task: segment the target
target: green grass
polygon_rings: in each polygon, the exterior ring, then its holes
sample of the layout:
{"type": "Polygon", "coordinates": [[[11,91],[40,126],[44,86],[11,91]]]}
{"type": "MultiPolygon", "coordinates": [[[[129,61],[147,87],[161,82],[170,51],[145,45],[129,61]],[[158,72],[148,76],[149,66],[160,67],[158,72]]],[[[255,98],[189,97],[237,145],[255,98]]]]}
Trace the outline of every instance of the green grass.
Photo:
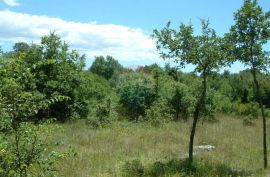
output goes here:
{"type": "MultiPolygon", "coordinates": [[[[92,129],[82,121],[78,121],[59,125],[63,128],[57,132],[55,138],[62,142],[61,149],[65,149],[69,146],[75,149],[77,155],[60,162],[58,168],[60,176],[69,177],[90,177],[121,176],[126,163],[137,159],[141,162],[143,166],[150,166],[158,162],[166,163],[173,159],[180,159],[187,156],[189,135],[191,122],[172,122],[160,127],[152,127],[142,123],[118,122],[113,123],[110,127],[96,130],[92,129]]],[[[246,171],[254,173],[254,176],[262,176],[262,168],[263,164],[262,157],[262,127],[261,120],[256,121],[254,126],[244,126],[241,119],[232,118],[228,116],[218,116],[219,122],[215,123],[199,123],[197,129],[195,140],[195,145],[202,144],[207,144],[214,145],[216,149],[210,152],[204,152],[196,156],[196,161],[204,160],[210,164],[221,164],[229,169],[246,171]]],[[[267,128],[270,130],[269,122],[267,128]]]]}

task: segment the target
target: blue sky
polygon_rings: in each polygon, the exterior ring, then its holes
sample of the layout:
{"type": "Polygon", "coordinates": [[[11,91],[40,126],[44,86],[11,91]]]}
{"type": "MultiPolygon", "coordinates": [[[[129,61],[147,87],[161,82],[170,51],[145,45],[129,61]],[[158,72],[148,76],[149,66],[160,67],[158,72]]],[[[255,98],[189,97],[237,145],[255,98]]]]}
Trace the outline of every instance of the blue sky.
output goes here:
{"type": "MultiPolygon", "coordinates": [[[[243,0],[77,0],[75,1],[68,0],[0,0],[0,44],[4,49],[9,50],[16,41],[39,42],[39,37],[46,34],[50,31],[55,30],[66,41],[74,48],[87,55],[87,63],[89,66],[95,55],[112,55],[121,62],[124,66],[149,64],[155,62],[164,63],[158,56],[153,42],[149,36],[155,28],[160,29],[170,20],[176,28],[180,22],[188,23],[191,21],[194,25],[196,31],[200,31],[200,18],[209,18],[213,28],[221,35],[228,31],[233,22],[233,13],[242,6],[243,0]]],[[[270,0],[259,0],[259,3],[265,11],[270,9],[270,0]]],[[[236,71],[243,68],[240,64],[235,64],[230,71],[236,71]]],[[[187,70],[191,70],[190,66],[187,70]]]]}

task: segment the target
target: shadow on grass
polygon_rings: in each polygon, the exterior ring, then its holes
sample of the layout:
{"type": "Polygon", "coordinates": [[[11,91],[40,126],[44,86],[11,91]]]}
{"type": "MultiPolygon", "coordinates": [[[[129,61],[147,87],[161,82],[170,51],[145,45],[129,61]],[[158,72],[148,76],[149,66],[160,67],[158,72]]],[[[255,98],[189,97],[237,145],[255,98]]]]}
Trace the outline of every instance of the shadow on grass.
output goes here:
{"type": "Polygon", "coordinates": [[[140,160],[132,160],[134,161],[128,162],[124,165],[123,172],[123,177],[168,177],[172,176],[177,177],[175,176],[182,177],[247,177],[252,175],[251,172],[245,171],[240,171],[232,169],[226,166],[221,164],[217,165],[212,165],[204,161],[197,161],[190,165],[188,164],[187,160],[172,160],[165,162],[161,162],[159,161],[154,163],[147,166],[143,166],[140,160]]]}

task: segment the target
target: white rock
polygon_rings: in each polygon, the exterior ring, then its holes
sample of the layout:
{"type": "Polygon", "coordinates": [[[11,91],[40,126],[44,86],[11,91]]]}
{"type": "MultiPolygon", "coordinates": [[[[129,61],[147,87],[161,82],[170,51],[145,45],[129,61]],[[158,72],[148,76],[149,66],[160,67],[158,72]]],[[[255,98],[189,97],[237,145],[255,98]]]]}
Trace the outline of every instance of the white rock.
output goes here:
{"type": "Polygon", "coordinates": [[[194,146],[194,149],[197,150],[202,150],[211,151],[215,149],[215,146],[209,145],[197,145],[199,146],[194,146]]]}

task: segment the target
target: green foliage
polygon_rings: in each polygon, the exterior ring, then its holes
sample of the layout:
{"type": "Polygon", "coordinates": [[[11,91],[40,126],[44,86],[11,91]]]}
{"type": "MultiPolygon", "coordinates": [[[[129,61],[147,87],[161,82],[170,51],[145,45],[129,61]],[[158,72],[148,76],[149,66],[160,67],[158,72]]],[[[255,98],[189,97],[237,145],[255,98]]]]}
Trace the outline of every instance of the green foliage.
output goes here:
{"type": "Polygon", "coordinates": [[[144,116],[143,120],[149,123],[153,126],[160,126],[165,123],[172,120],[173,114],[172,116],[171,110],[168,104],[168,101],[160,98],[153,102],[149,109],[146,110],[145,117],[144,116]]]}
{"type": "MultiPolygon", "coordinates": [[[[48,79],[42,73],[53,65],[56,65],[56,61],[48,60],[43,63],[45,59],[41,58],[39,62],[30,60],[29,53],[31,49],[24,50],[23,46],[17,44],[15,54],[10,55],[8,59],[0,65],[0,116],[0,176],[12,177],[15,176],[21,177],[42,176],[54,176],[55,172],[55,164],[60,158],[65,156],[64,154],[60,154],[53,151],[54,145],[49,143],[49,139],[55,127],[48,123],[42,123],[44,113],[51,109],[52,105],[70,101],[71,97],[64,94],[56,93],[48,94],[47,85],[45,84],[52,83],[54,79],[46,80],[44,78],[48,79]],[[43,80],[46,83],[41,83],[39,79],[43,80]],[[28,61],[32,61],[31,65],[28,61]],[[40,86],[44,86],[42,90],[40,86]]],[[[57,37],[52,34],[52,38],[57,37]]]]}
{"type": "Polygon", "coordinates": [[[250,74],[249,71],[242,71],[238,73],[234,73],[230,74],[229,72],[225,72],[222,74],[217,73],[213,73],[210,77],[209,82],[210,88],[214,89],[217,92],[225,96],[231,101],[236,101],[240,100],[241,102],[246,103],[252,100],[253,99],[253,95],[251,90],[252,84],[252,79],[250,74]]]}
{"type": "Polygon", "coordinates": [[[190,136],[189,153],[189,162],[192,163],[193,157],[193,145],[197,122],[200,117],[213,117],[212,110],[213,112],[213,104],[211,104],[211,97],[207,97],[207,77],[215,70],[217,70],[226,63],[228,63],[227,58],[227,54],[222,51],[226,49],[227,44],[223,38],[217,36],[215,30],[209,27],[210,22],[205,20],[201,20],[202,28],[201,35],[194,35],[193,25],[180,24],[179,32],[171,28],[169,22],[166,27],[159,31],[155,29],[153,35],[156,39],[156,45],[157,49],[161,51],[160,54],[164,59],[174,59],[180,66],[184,66],[187,64],[194,64],[195,70],[193,71],[200,73],[202,78],[201,88],[199,89],[200,93],[197,99],[193,115],[193,122],[190,136]]]}
{"type": "Polygon", "coordinates": [[[221,113],[225,113],[229,114],[233,112],[234,111],[233,109],[233,105],[230,99],[226,96],[221,94],[222,93],[217,92],[215,93],[214,94],[213,100],[216,107],[216,112],[221,113]]]}
{"type": "Polygon", "coordinates": [[[139,116],[145,114],[145,110],[150,106],[154,99],[154,94],[152,89],[143,85],[135,84],[136,85],[132,85],[126,86],[120,90],[120,102],[127,110],[132,118],[133,119],[137,121],[139,116]]]}
{"type": "Polygon", "coordinates": [[[118,96],[115,91],[111,86],[110,86],[108,81],[102,77],[92,73],[88,71],[86,71],[82,73],[82,77],[83,81],[79,91],[78,93],[79,93],[78,97],[83,96],[81,97],[85,97],[86,103],[88,106],[87,119],[87,123],[91,126],[95,128],[106,126],[107,124],[111,123],[111,121],[116,119],[117,117],[118,96]]]}
{"type": "Polygon", "coordinates": [[[174,79],[175,81],[179,81],[180,79],[180,73],[176,67],[171,67],[169,63],[166,63],[165,66],[164,70],[167,74],[168,75],[174,79]]]}
{"type": "MultiPolygon", "coordinates": [[[[42,107],[36,115],[35,117],[38,121],[45,118],[49,119],[52,117],[62,121],[67,119],[76,115],[82,116],[86,116],[87,112],[86,98],[81,94],[79,98],[78,93],[81,89],[80,86],[84,80],[81,77],[82,68],[84,67],[84,61],[85,57],[80,55],[74,50],[70,51],[67,44],[60,39],[55,33],[51,33],[50,35],[42,37],[40,45],[21,43],[16,43],[14,47],[14,53],[8,62],[3,63],[3,68],[0,72],[8,80],[3,80],[3,89],[14,81],[17,85],[15,89],[21,90],[21,92],[30,92],[31,96],[24,94],[17,95],[15,91],[12,93],[23,98],[17,98],[20,100],[26,99],[30,97],[33,99],[33,93],[36,97],[32,102],[32,106],[38,106],[42,107]],[[51,103],[47,106],[41,101],[37,101],[43,99],[51,103]],[[40,103],[36,105],[35,102],[40,103]],[[44,105],[38,105],[42,103],[44,105]]],[[[27,113],[24,109],[23,112],[27,113]]]]}
{"type": "Polygon", "coordinates": [[[265,109],[265,115],[268,119],[270,116],[270,111],[267,107],[267,109],[265,109]]]}
{"type": "Polygon", "coordinates": [[[81,84],[80,73],[84,64],[84,56],[80,56],[76,51],[69,52],[68,45],[64,42],[56,35],[53,33],[48,36],[44,36],[41,40],[41,50],[42,48],[41,56],[45,59],[41,59],[42,65],[37,66],[36,70],[37,74],[35,74],[39,77],[37,86],[39,90],[45,93],[46,97],[63,96],[69,97],[69,100],[65,100],[60,102],[57,102],[51,105],[46,113],[41,114],[41,116],[55,117],[59,120],[63,121],[67,119],[76,113],[78,114],[87,112],[85,102],[85,97],[78,97],[77,94],[80,84],[81,84]]]}
{"type": "Polygon", "coordinates": [[[166,72],[158,68],[156,68],[150,73],[154,80],[155,101],[151,104],[150,108],[146,111],[146,115],[143,119],[148,121],[153,125],[159,125],[169,121],[176,120],[174,121],[183,120],[187,120],[191,113],[194,108],[194,99],[191,92],[190,86],[188,86],[175,80],[173,77],[166,75],[166,72]]]}
{"type": "Polygon", "coordinates": [[[0,70],[1,75],[0,84],[1,82],[0,93],[2,96],[1,100],[6,113],[10,115],[13,121],[18,122],[28,120],[35,120],[38,112],[43,109],[47,109],[49,104],[48,105],[49,100],[46,99],[44,95],[36,90],[36,85],[34,75],[30,72],[30,68],[27,67],[25,63],[21,60],[10,59],[10,61],[4,64],[4,69],[0,70]]]}
{"type": "Polygon", "coordinates": [[[47,100],[39,93],[31,90],[27,92],[19,85],[20,77],[1,80],[3,85],[1,88],[0,93],[5,95],[0,97],[1,101],[0,114],[1,112],[0,125],[0,176],[12,177],[15,176],[21,177],[42,176],[53,176],[55,172],[55,163],[62,154],[58,154],[51,149],[53,146],[47,141],[55,127],[48,123],[42,124],[34,124],[29,122],[37,120],[35,118],[39,111],[48,107],[53,102],[53,99],[47,100]]]}
{"type": "Polygon", "coordinates": [[[251,172],[245,171],[237,171],[226,166],[222,164],[213,165],[206,161],[202,161],[194,162],[191,166],[186,159],[180,160],[176,160],[175,159],[165,162],[157,161],[152,164],[147,166],[143,166],[140,160],[134,160],[125,164],[123,170],[123,176],[128,177],[161,177],[168,176],[191,177],[217,177],[215,176],[222,177],[245,177],[252,176],[251,172]]]}
{"type": "Polygon", "coordinates": [[[95,112],[94,116],[89,117],[87,121],[87,122],[91,127],[96,128],[104,127],[112,122],[115,117],[114,118],[111,102],[111,100],[109,99],[104,102],[106,103],[99,103],[95,111],[95,112]]]}
{"type": "Polygon", "coordinates": [[[237,74],[233,74],[228,78],[229,84],[231,88],[231,92],[230,96],[233,102],[234,101],[241,100],[242,103],[246,103],[250,101],[254,96],[253,97],[253,93],[251,90],[252,84],[252,79],[250,73],[244,72],[244,71],[237,74]]]}
{"type": "Polygon", "coordinates": [[[266,12],[263,12],[263,8],[258,5],[258,0],[245,0],[243,6],[234,14],[235,18],[235,24],[231,27],[230,31],[227,35],[233,46],[231,51],[236,59],[241,62],[245,65],[249,66],[253,77],[254,86],[256,100],[259,104],[261,109],[261,113],[263,121],[263,150],[264,168],[267,168],[267,141],[266,121],[266,117],[264,111],[263,100],[261,92],[261,86],[260,82],[257,77],[258,73],[263,71],[267,71],[270,62],[269,55],[263,50],[263,46],[267,43],[270,38],[270,11],[266,12]]]}
{"type": "Polygon", "coordinates": [[[17,176],[19,177],[54,176],[56,171],[55,164],[63,155],[56,152],[52,150],[53,145],[49,144],[48,139],[51,135],[55,127],[50,124],[46,124],[34,125],[30,123],[20,123],[19,127],[5,134],[0,134],[1,143],[0,144],[0,176],[11,177],[17,176]]]}
{"type": "Polygon", "coordinates": [[[213,90],[211,89],[210,88],[206,95],[204,107],[202,107],[201,113],[202,115],[202,119],[203,117],[205,121],[206,120],[215,121],[216,120],[215,115],[215,114],[217,110],[217,103],[216,105],[215,100],[214,98],[215,94],[213,90]]]}
{"type": "MultiPolygon", "coordinates": [[[[54,165],[62,155],[52,151],[53,147],[47,141],[55,127],[48,123],[41,122],[55,118],[60,121],[65,121],[69,119],[87,118],[86,122],[94,128],[105,127],[124,115],[134,121],[142,120],[154,126],[159,126],[169,121],[187,120],[191,115],[195,116],[190,139],[190,149],[193,144],[197,120],[214,120],[215,113],[230,113],[242,116],[244,125],[252,125],[259,116],[259,104],[252,102],[260,100],[261,107],[265,106],[270,107],[270,95],[269,74],[263,73],[269,64],[269,57],[263,50],[263,46],[270,37],[270,12],[264,13],[256,0],[245,0],[244,6],[235,13],[235,24],[224,38],[217,36],[215,30],[209,27],[209,21],[202,20],[202,35],[195,35],[192,25],[180,24],[179,31],[171,28],[169,22],[165,28],[159,31],[155,29],[153,37],[157,39],[156,44],[161,56],[165,59],[172,59],[182,67],[191,63],[195,68],[193,73],[184,73],[167,64],[164,69],[156,64],[140,67],[135,71],[124,69],[112,56],[97,56],[88,71],[83,71],[85,57],[74,50],[70,50],[68,45],[57,36],[54,32],[41,38],[41,44],[29,44],[21,42],[15,44],[12,52],[5,53],[0,49],[0,176],[17,176],[21,177],[40,176],[53,176],[55,170],[54,165]],[[218,73],[219,68],[235,60],[239,60],[252,68],[236,74],[230,74],[227,70],[222,74],[218,73]],[[251,91],[254,85],[257,90],[255,94],[251,91]]],[[[157,162],[145,168],[139,160],[126,163],[124,170],[126,176],[164,176],[177,174],[181,176],[245,176],[244,174],[236,172],[225,166],[214,166],[204,162],[193,163],[174,160],[167,162],[157,162]]],[[[193,154],[190,150],[189,155],[193,154]]]]}
{"type": "Polygon", "coordinates": [[[166,27],[159,31],[155,29],[153,35],[157,40],[157,49],[160,50],[160,54],[163,58],[168,59],[173,59],[177,62],[182,66],[186,64],[191,64],[195,65],[195,71],[202,73],[211,73],[213,69],[219,69],[220,65],[224,64],[224,56],[222,56],[222,39],[216,35],[216,33],[213,29],[209,28],[209,21],[202,20],[202,36],[194,36],[193,31],[193,26],[189,25],[187,26],[182,23],[180,24],[180,28],[179,32],[178,32],[170,27],[170,21],[166,27]],[[210,57],[206,53],[211,53],[210,57]]]}
{"type": "Polygon", "coordinates": [[[152,68],[151,75],[153,76],[154,82],[154,90],[156,99],[160,97],[161,96],[160,93],[162,85],[162,83],[161,83],[163,78],[164,72],[162,69],[158,68],[154,68],[153,70],[152,68]]]}
{"type": "Polygon", "coordinates": [[[249,116],[254,119],[258,118],[259,114],[259,107],[258,103],[251,102],[251,103],[242,104],[240,103],[234,103],[233,106],[234,112],[238,115],[246,117],[249,116]]]}
{"type": "Polygon", "coordinates": [[[130,162],[128,162],[126,163],[123,168],[124,174],[123,176],[126,177],[142,177],[146,176],[144,175],[145,171],[144,173],[144,168],[140,160],[136,159],[138,160],[134,160],[130,162]]]}
{"type": "Polygon", "coordinates": [[[113,76],[118,74],[122,71],[123,67],[119,64],[117,60],[110,56],[107,56],[105,59],[103,56],[99,56],[95,58],[95,60],[92,65],[89,69],[91,72],[103,77],[107,79],[108,80],[113,77],[113,76]]]}
{"type": "Polygon", "coordinates": [[[132,72],[130,73],[125,73],[120,75],[118,80],[117,81],[116,86],[117,84],[117,89],[118,91],[122,88],[129,85],[136,84],[136,83],[140,85],[145,85],[152,88],[154,87],[154,80],[152,76],[148,74],[132,72]]]}
{"type": "Polygon", "coordinates": [[[179,32],[175,30],[170,28],[170,23],[168,23],[166,27],[159,31],[155,30],[153,35],[157,40],[157,49],[161,51],[160,55],[164,58],[173,59],[181,65],[179,66],[184,66],[187,64],[193,64],[195,67],[195,71],[200,73],[203,78],[202,84],[201,93],[197,99],[197,103],[194,115],[199,115],[199,112],[203,112],[202,115],[206,117],[205,113],[211,113],[205,110],[211,110],[209,109],[203,109],[207,107],[206,102],[211,100],[206,100],[207,84],[207,78],[213,71],[213,70],[217,69],[226,63],[225,56],[222,51],[223,51],[223,39],[217,36],[215,31],[209,27],[209,21],[202,20],[202,35],[196,36],[193,33],[193,29],[192,25],[187,25],[181,24],[179,32]]]}
{"type": "Polygon", "coordinates": [[[188,87],[182,84],[177,84],[174,88],[174,92],[172,97],[169,101],[169,103],[175,116],[174,117],[175,120],[181,120],[179,119],[186,120],[188,119],[191,112],[192,100],[190,93],[190,92],[188,89],[188,87]]]}
{"type": "Polygon", "coordinates": [[[30,47],[27,43],[23,42],[19,42],[15,43],[15,45],[13,47],[13,49],[15,53],[26,52],[30,49],[30,47]]]}
{"type": "Polygon", "coordinates": [[[258,4],[258,0],[245,0],[243,6],[235,14],[235,24],[231,28],[230,33],[226,36],[233,42],[233,46],[234,50],[233,54],[235,58],[242,62],[246,65],[250,66],[259,70],[265,69],[265,68],[269,63],[269,59],[263,55],[265,55],[262,48],[267,42],[270,37],[270,12],[263,12],[263,10],[258,4]]]}
{"type": "Polygon", "coordinates": [[[151,77],[144,74],[140,74],[136,73],[138,74],[124,74],[120,76],[118,87],[118,90],[120,98],[120,104],[125,108],[126,112],[131,118],[133,120],[134,120],[138,121],[138,117],[140,116],[144,116],[145,114],[145,110],[150,107],[155,98],[155,91],[153,87],[154,83],[153,79],[151,77]]]}
{"type": "Polygon", "coordinates": [[[261,82],[260,81],[261,86],[261,90],[259,91],[261,91],[262,101],[265,106],[269,108],[270,106],[270,81],[269,83],[270,78],[269,75],[261,74],[259,78],[261,82]]]}

